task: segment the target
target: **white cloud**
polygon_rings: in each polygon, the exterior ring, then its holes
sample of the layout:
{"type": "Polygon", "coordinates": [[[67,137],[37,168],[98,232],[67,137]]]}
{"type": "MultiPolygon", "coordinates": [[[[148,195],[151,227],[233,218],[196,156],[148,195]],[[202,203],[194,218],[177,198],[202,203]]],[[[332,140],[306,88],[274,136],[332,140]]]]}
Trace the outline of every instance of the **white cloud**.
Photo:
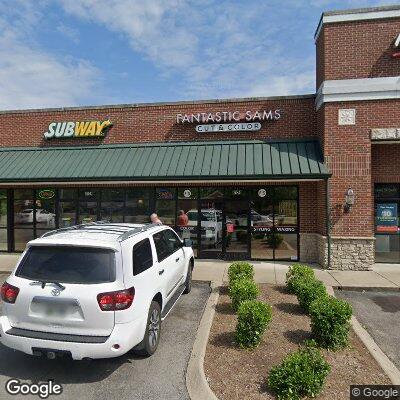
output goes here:
{"type": "Polygon", "coordinates": [[[17,1],[12,4],[5,2],[0,2],[0,109],[14,109],[65,106],[81,104],[92,98],[92,92],[99,78],[99,71],[88,62],[84,60],[76,60],[65,58],[57,58],[40,48],[32,39],[35,28],[41,22],[41,2],[17,1]]]}
{"type": "Polygon", "coordinates": [[[64,24],[65,23],[60,22],[57,27],[57,31],[72,41],[73,43],[78,44],[80,40],[79,38],[79,34],[78,30],[64,24]]]}
{"type": "MultiPolygon", "coordinates": [[[[287,44],[279,42],[281,23],[276,17],[276,2],[245,2],[233,3],[228,1],[206,0],[191,1],[179,0],[73,0],[60,0],[65,10],[71,15],[103,26],[127,39],[133,50],[140,53],[154,64],[160,70],[160,76],[166,78],[177,77],[176,91],[179,98],[220,97],[261,95],[262,96],[314,91],[314,61],[300,57],[287,57],[287,44]]],[[[291,31],[290,25],[284,29],[291,31]]]]}

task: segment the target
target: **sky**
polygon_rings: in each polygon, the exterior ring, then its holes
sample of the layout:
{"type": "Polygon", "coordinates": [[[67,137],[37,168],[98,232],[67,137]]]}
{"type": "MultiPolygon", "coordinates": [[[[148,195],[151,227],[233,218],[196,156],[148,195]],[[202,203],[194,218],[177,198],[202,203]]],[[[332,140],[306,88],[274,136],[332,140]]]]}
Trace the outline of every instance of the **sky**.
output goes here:
{"type": "Polygon", "coordinates": [[[313,36],[322,12],[328,10],[364,7],[399,3],[368,0],[331,1],[327,0],[244,0],[240,1],[218,0],[0,0],[0,110],[16,109],[155,102],[241,97],[259,97],[311,93],[315,92],[315,48],[313,36]]]}

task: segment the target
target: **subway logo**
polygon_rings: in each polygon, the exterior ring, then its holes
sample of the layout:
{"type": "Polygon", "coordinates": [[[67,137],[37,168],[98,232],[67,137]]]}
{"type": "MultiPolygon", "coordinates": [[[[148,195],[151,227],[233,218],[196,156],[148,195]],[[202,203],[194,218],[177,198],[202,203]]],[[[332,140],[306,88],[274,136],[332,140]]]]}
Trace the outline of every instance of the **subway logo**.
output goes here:
{"type": "Polygon", "coordinates": [[[44,139],[61,138],[75,138],[98,137],[104,137],[109,129],[111,128],[112,124],[110,120],[106,120],[104,121],[93,121],[71,122],[53,122],[49,124],[47,132],[44,133],[44,139]]]}

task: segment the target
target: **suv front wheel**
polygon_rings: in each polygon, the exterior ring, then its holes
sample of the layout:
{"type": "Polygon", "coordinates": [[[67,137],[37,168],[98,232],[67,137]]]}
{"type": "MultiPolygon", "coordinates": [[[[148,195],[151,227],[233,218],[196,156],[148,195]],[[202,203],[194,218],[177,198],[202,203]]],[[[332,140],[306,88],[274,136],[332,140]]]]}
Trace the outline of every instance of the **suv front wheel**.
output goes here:
{"type": "Polygon", "coordinates": [[[185,283],[185,288],[183,293],[186,294],[190,293],[192,286],[192,272],[193,270],[192,263],[189,263],[187,275],[185,283]]]}
{"type": "Polygon", "coordinates": [[[156,352],[160,340],[161,330],[161,307],[156,301],[152,301],[149,311],[148,316],[145,335],[142,343],[138,347],[141,349],[135,349],[135,353],[144,356],[148,357],[152,355],[156,352]]]}

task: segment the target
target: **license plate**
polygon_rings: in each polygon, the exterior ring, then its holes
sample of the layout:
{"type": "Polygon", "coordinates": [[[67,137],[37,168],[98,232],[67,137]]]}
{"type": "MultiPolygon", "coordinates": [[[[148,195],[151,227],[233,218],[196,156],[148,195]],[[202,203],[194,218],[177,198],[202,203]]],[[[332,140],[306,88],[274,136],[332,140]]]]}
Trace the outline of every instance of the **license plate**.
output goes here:
{"type": "Polygon", "coordinates": [[[65,305],[58,304],[50,305],[52,304],[47,304],[44,310],[44,314],[48,317],[53,317],[62,318],[66,316],[68,312],[68,307],[65,305]]]}

